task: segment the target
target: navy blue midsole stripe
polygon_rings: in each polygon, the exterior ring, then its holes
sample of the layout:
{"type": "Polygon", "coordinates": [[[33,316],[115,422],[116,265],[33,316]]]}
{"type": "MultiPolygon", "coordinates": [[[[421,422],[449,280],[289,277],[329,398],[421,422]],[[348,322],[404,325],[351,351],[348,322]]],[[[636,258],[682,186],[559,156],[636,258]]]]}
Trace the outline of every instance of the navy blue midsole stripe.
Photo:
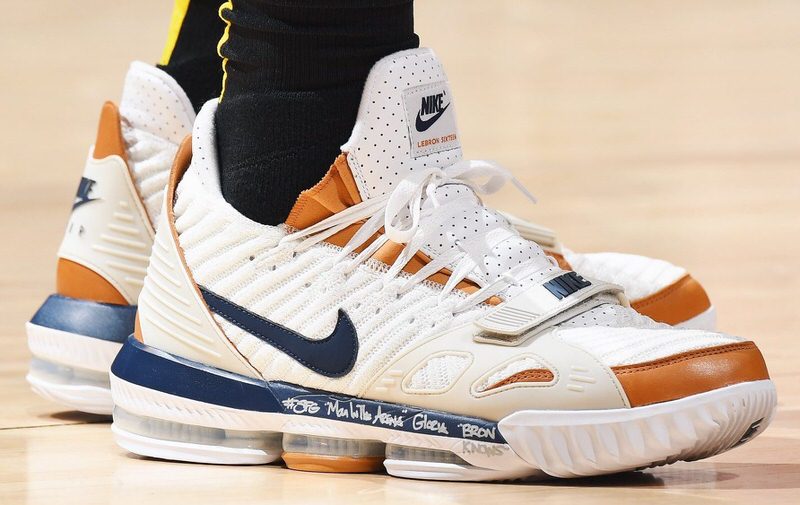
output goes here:
{"type": "Polygon", "coordinates": [[[48,297],[29,322],[36,325],[67,332],[114,342],[123,343],[134,330],[136,310],[136,306],[129,306],[108,304],[66,297],[55,294],[48,297]]]}
{"type": "Polygon", "coordinates": [[[245,410],[322,418],[407,432],[493,443],[506,443],[495,423],[482,419],[415,407],[365,399],[305,388],[289,383],[274,381],[264,381],[221,370],[175,356],[146,345],[131,337],[127,341],[112,365],[111,371],[116,377],[137,385],[169,394],[207,403],[245,410]]]}

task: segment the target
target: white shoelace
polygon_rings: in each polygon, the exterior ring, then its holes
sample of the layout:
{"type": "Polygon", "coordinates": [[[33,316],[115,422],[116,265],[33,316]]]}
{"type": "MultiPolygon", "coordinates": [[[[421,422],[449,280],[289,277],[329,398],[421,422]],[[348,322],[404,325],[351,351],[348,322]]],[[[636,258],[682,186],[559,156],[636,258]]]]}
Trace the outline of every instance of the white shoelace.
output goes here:
{"type": "MultiPolygon", "coordinates": [[[[365,200],[311,226],[285,236],[281,241],[282,246],[291,244],[294,251],[302,251],[361,221],[366,220],[336,258],[337,263],[344,261],[383,227],[385,232],[353,258],[344,269],[347,274],[367,260],[389,241],[404,245],[402,251],[385,274],[383,281],[385,286],[398,277],[404,266],[426,244],[426,233],[431,234],[453,216],[473,212],[477,204],[473,197],[449,199],[443,202],[436,196],[436,189],[448,184],[460,184],[471,188],[475,195],[487,195],[496,192],[510,180],[531,202],[536,202],[535,197],[505,169],[492,162],[480,160],[463,160],[443,168],[416,166],[413,175],[401,181],[391,194],[365,200]]],[[[476,268],[484,269],[482,258],[497,244],[517,234],[501,220],[496,226],[464,241],[456,240],[452,249],[433,259],[413,275],[403,278],[397,289],[398,297],[441,269],[455,266],[439,297],[440,302],[449,294],[476,268]]],[[[516,283],[515,267],[507,270],[491,282],[469,295],[453,308],[454,313],[467,309],[499,293],[507,287],[516,283]]]]}

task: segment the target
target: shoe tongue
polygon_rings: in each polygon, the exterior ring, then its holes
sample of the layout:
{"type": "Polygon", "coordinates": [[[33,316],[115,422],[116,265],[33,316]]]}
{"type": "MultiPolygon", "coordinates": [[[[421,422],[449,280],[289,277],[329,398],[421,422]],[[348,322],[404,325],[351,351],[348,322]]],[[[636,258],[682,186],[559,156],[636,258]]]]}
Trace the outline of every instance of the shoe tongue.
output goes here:
{"type": "Polygon", "coordinates": [[[342,146],[363,200],[391,192],[398,182],[412,174],[415,168],[448,165],[461,160],[462,152],[456,123],[454,100],[442,65],[431,49],[421,48],[396,53],[380,60],[373,67],[365,85],[355,127],[348,142],[342,146]]]}
{"type": "MultiPolygon", "coordinates": [[[[400,181],[410,176],[416,170],[450,165],[463,159],[456,122],[453,98],[442,65],[431,49],[415,49],[390,55],[375,64],[365,84],[357,120],[351,136],[327,176],[316,186],[301,195],[286,222],[292,228],[303,229],[358,202],[391,193],[400,181]]],[[[524,263],[534,270],[550,267],[549,261],[540,248],[513,232],[499,213],[483,206],[470,187],[459,184],[446,184],[436,189],[438,203],[457,203],[443,207],[435,228],[428,228],[426,235],[429,239],[420,250],[430,258],[445,254],[459,242],[481,243],[482,264],[468,278],[480,284],[493,281],[508,270],[524,263]]],[[[354,231],[337,238],[337,245],[346,244],[354,231]]]]}
{"type": "Polygon", "coordinates": [[[194,110],[186,94],[177,82],[167,73],[151,65],[140,62],[133,62],[127,72],[119,109],[122,117],[128,126],[178,145],[191,131],[195,116],[194,110]]]}
{"type": "MultiPolygon", "coordinates": [[[[396,53],[376,62],[365,84],[356,124],[349,141],[342,147],[362,200],[390,193],[399,181],[412,175],[414,170],[450,165],[462,159],[462,151],[456,121],[454,100],[442,65],[431,49],[417,49],[396,53]]],[[[448,208],[447,219],[442,219],[438,229],[429,230],[430,239],[421,250],[430,257],[444,254],[458,242],[475,241],[484,237],[483,265],[469,277],[489,283],[512,267],[528,262],[532,269],[549,267],[549,261],[539,247],[513,233],[498,233],[496,229],[506,227],[505,219],[493,210],[482,206],[471,189],[463,185],[449,184],[437,188],[436,197],[441,202],[461,200],[465,205],[448,208]],[[492,238],[485,236],[493,228],[492,238]]]]}

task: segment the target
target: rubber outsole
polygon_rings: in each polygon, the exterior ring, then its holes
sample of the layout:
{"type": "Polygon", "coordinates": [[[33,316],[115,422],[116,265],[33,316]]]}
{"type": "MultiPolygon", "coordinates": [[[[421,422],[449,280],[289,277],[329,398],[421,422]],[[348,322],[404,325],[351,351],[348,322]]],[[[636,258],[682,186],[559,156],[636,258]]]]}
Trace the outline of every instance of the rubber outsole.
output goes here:
{"type": "Polygon", "coordinates": [[[84,385],[65,385],[44,380],[29,372],[25,377],[33,392],[45,399],[59,404],[73,410],[87,413],[110,416],[113,406],[111,391],[107,388],[84,385]]]}

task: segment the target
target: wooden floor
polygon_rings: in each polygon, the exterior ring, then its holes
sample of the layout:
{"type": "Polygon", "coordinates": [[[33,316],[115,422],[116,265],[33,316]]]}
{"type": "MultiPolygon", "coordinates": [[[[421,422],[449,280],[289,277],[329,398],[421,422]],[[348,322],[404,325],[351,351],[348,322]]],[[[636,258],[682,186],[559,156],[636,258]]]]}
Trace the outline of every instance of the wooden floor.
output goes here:
{"type": "Polygon", "coordinates": [[[24,380],[28,357],[22,326],[52,288],[55,256],[100,105],[107,98],[118,99],[125,68],[131,59],[155,60],[160,54],[170,8],[168,0],[59,2],[32,0],[22,2],[0,19],[2,39],[0,142],[2,240],[0,246],[0,504],[109,503],[405,503],[442,505],[450,503],[760,503],[772,505],[800,503],[800,168],[800,4],[796,0],[594,1],[418,1],[416,25],[424,44],[435,47],[447,66],[457,99],[463,141],[469,156],[496,159],[512,169],[542,201],[536,208],[525,205],[511,190],[493,203],[557,229],[565,243],[576,250],[619,250],[663,257],[685,266],[706,285],[718,309],[721,329],[759,341],[779,391],[779,412],[772,426],[754,442],[710,460],[603,478],[527,485],[428,483],[372,475],[350,476],[297,473],[277,466],[225,468],[141,460],[115,447],[106,420],[64,411],[30,394],[24,380]]]}

